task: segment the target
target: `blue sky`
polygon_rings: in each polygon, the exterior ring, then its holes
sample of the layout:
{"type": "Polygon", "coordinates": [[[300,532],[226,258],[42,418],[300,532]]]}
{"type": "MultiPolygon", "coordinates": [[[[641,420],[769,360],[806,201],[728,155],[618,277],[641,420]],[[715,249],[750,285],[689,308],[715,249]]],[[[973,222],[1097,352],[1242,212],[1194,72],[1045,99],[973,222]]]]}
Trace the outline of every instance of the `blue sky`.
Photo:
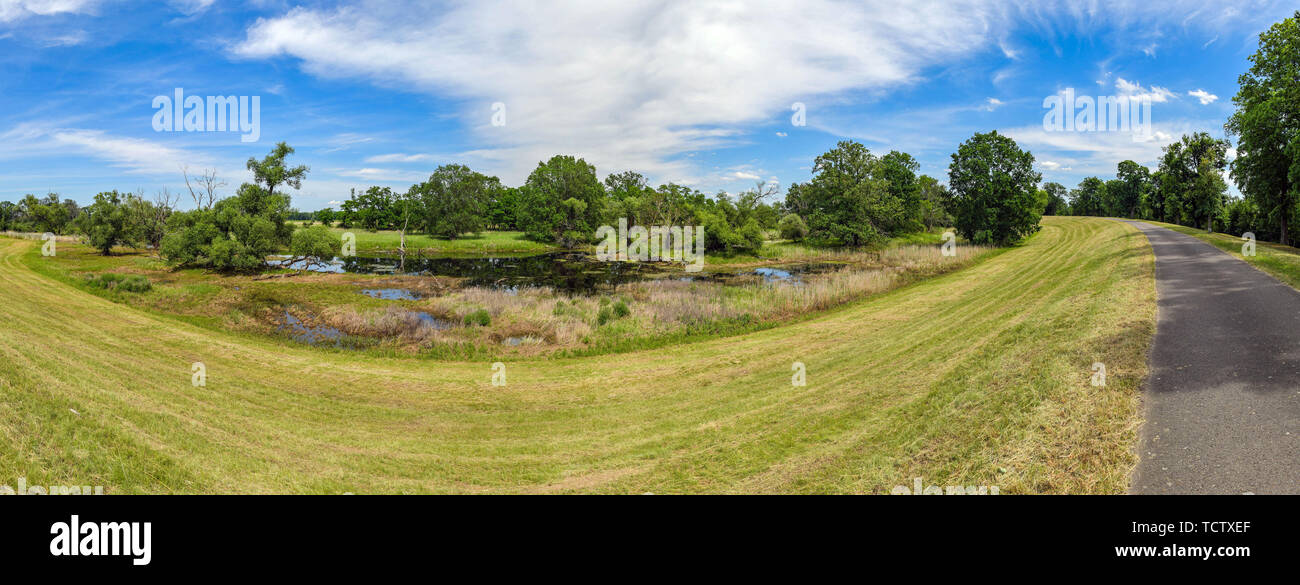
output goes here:
{"type": "Polygon", "coordinates": [[[349,188],[385,185],[404,190],[444,163],[459,162],[519,185],[537,162],[554,154],[575,154],[595,164],[599,173],[639,170],[656,184],[675,180],[703,190],[738,192],[761,180],[786,185],[808,179],[812,159],[842,139],[857,139],[879,154],[896,148],[915,155],[925,172],[944,180],[950,153],[973,133],[997,128],[1033,152],[1045,180],[1073,186],[1085,175],[1112,176],[1116,163],[1127,158],[1154,167],[1162,145],[1196,129],[1222,136],[1235,87],[1262,30],[1295,12],[1294,2],[833,2],[822,0],[795,2],[368,2],[0,0],[0,201],[53,191],[85,203],[102,190],[185,190],[180,168],[217,170],[230,192],[249,177],[242,162],[286,140],[312,171],[293,201],[301,210],[317,209],[346,198],[349,188]],[[1153,135],[1137,138],[1126,132],[1049,132],[1043,128],[1044,100],[1068,88],[1093,96],[1148,96],[1152,101],[1153,135]],[[246,144],[232,132],[155,132],[153,98],[172,95],[177,87],[194,96],[259,96],[260,141],[246,144]],[[806,125],[791,123],[795,103],[804,104],[806,125]],[[493,124],[494,104],[504,105],[504,125],[493,124]]]}

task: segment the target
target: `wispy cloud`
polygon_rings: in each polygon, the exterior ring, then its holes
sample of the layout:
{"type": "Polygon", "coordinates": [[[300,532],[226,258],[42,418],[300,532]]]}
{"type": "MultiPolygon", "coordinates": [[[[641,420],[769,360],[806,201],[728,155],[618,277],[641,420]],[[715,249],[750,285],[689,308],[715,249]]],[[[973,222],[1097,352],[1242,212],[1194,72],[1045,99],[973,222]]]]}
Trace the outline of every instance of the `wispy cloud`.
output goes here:
{"type": "Polygon", "coordinates": [[[72,13],[87,13],[94,9],[98,2],[97,0],[0,0],[0,22],[12,22],[34,16],[47,16],[72,13]]]}

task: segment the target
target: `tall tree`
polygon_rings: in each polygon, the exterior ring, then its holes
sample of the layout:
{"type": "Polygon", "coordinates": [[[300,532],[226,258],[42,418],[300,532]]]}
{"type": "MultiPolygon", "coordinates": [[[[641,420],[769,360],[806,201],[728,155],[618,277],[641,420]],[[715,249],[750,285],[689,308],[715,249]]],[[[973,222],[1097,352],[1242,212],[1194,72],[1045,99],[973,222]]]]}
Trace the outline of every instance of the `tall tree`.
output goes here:
{"type": "Polygon", "coordinates": [[[292,154],[296,151],[284,142],[279,142],[268,155],[260,161],[250,157],[247,162],[247,169],[253,172],[255,183],[265,188],[267,197],[274,197],[276,188],[281,185],[289,186],[298,190],[310,167],[303,165],[294,167],[286,167],[285,160],[288,155],[292,154]]]}
{"type": "Polygon", "coordinates": [[[83,211],[79,219],[79,228],[86,235],[90,245],[106,256],[110,255],[114,245],[135,245],[141,236],[139,225],[133,221],[133,213],[124,200],[117,191],[97,193],[94,203],[83,211]]]}
{"type": "Polygon", "coordinates": [[[498,180],[473,171],[467,166],[457,164],[441,165],[426,182],[413,186],[410,191],[414,200],[418,202],[420,223],[428,234],[451,239],[467,233],[476,233],[483,230],[487,204],[492,192],[501,188],[498,180]]]}
{"type": "MultiPolygon", "coordinates": [[[[858,246],[879,241],[887,237],[891,228],[901,224],[905,215],[905,205],[890,190],[891,185],[878,158],[863,145],[855,141],[840,141],[836,147],[816,158],[813,167],[814,177],[809,183],[798,187],[797,202],[807,210],[802,214],[809,228],[809,236],[820,241],[844,245],[858,246]]],[[[787,193],[787,203],[791,202],[791,193],[787,193]]]]}
{"type": "Polygon", "coordinates": [[[977,244],[1002,244],[1013,243],[1037,232],[1045,203],[1039,201],[1037,185],[1042,176],[1033,170],[1034,155],[1019,148],[1014,140],[995,131],[983,134],[977,133],[961,145],[953,155],[949,170],[950,187],[954,195],[956,226],[965,238],[977,244]]]}
{"type": "Polygon", "coordinates": [[[595,167],[582,159],[571,156],[558,155],[541,164],[530,174],[520,195],[519,214],[520,227],[532,238],[555,242],[566,247],[573,247],[589,241],[593,236],[602,216],[605,191],[596,174],[595,167]]]}
{"type": "Polygon", "coordinates": [[[1043,190],[1048,194],[1047,204],[1044,210],[1044,215],[1056,216],[1069,214],[1069,204],[1066,198],[1068,194],[1068,189],[1061,184],[1054,182],[1048,182],[1043,185],[1043,190]]]}
{"type": "Polygon", "coordinates": [[[1100,179],[1096,177],[1087,177],[1081,181],[1077,188],[1071,192],[1071,206],[1072,214],[1078,216],[1101,216],[1105,214],[1106,184],[1100,179]]]}
{"type": "MultiPolygon", "coordinates": [[[[1150,169],[1131,160],[1126,160],[1119,163],[1117,169],[1117,178],[1113,193],[1108,192],[1115,208],[1113,215],[1131,218],[1137,217],[1143,200],[1147,195],[1150,184],[1150,169]]],[[[1108,184],[1108,191],[1111,189],[1108,184]]]]}
{"type": "Polygon", "coordinates": [[[1259,36],[1259,49],[1250,58],[1251,68],[1238,78],[1240,89],[1233,99],[1237,109],[1225,126],[1228,133],[1238,137],[1237,156],[1232,163],[1231,175],[1243,194],[1254,202],[1279,233],[1281,243],[1289,245],[1290,235],[1288,229],[1300,200],[1300,10],[1291,17],[1275,24],[1259,36]]]}

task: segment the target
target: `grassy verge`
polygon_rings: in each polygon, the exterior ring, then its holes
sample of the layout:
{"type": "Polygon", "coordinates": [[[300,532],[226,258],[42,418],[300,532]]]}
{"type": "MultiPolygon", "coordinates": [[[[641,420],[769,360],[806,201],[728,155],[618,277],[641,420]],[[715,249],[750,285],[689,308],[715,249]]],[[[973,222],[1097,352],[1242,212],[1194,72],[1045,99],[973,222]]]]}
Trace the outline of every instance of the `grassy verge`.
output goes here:
{"type": "MultiPolygon", "coordinates": [[[[437,238],[422,234],[406,234],[407,253],[420,253],[424,255],[451,256],[500,255],[530,255],[556,251],[556,247],[548,244],[525,239],[523,232],[503,231],[487,231],[474,236],[466,236],[452,240],[437,238]]],[[[330,229],[341,236],[347,231],[356,235],[357,254],[362,256],[371,255],[396,254],[401,244],[400,232],[391,230],[369,231],[359,228],[346,229],[334,227],[330,229]]]]}
{"type": "Polygon", "coordinates": [[[1295,288],[1300,288],[1300,249],[1270,242],[1257,242],[1255,256],[1243,256],[1242,247],[1245,242],[1238,236],[1212,232],[1208,233],[1201,229],[1153,221],[1145,222],[1195,237],[1211,244],[1273,276],[1295,288]]]}
{"type": "Polygon", "coordinates": [[[0,280],[5,283],[0,313],[0,449],[0,478],[26,477],[30,485],[104,485],[108,493],[573,492],[887,492],[920,476],[927,485],[998,486],[1003,493],[1119,493],[1125,491],[1134,458],[1138,395],[1156,310],[1152,258],[1144,238],[1128,224],[1092,218],[1044,218],[1045,229],[1025,243],[967,269],[924,280],[794,324],[732,337],[605,357],[505,361],[506,385],[494,386],[490,361],[440,362],[327,352],[206,329],[120,305],[34,273],[18,259],[39,242],[0,239],[0,280]],[[1093,362],[1105,362],[1109,376],[1103,388],[1088,384],[1093,362]],[[206,387],[190,385],[195,361],[206,366],[206,387]],[[805,365],[807,386],[790,385],[795,361],[805,365]]]}

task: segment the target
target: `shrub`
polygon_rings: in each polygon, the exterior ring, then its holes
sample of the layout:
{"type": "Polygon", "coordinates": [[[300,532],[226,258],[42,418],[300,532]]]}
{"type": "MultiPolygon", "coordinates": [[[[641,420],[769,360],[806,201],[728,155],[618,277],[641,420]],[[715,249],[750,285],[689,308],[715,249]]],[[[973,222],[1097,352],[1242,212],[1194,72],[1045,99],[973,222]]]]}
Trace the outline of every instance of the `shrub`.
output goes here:
{"type": "Polygon", "coordinates": [[[479,309],[466,315],[464,319],[464,324],[467,326],[472,326],[476,325],[486,327],[491,323],[491,317],[487,310],[483,309],[479,309]]]}
{"type": "Polygon", "coordinates": [[[600,308],[597,317],[597,325],[602,326],[613,320],[612,310],[607,306],[600,308]]]}
{"type": "Polygon", "coordinates": [[[797,214],[791,213],[783,217],[778,224],[778,228],[781,238],[791,240],[798,241],[802,240],[807,236],[809,228],[802,218],[797,214]]]}
{"type": "Polygon", "coordinates": [[[133,275],[128,276],[114,273],[106,273],[97,277],[93,274],[86,277],[87,284],[92,287],[104,290],[115,290],[127,292],[140,293],[149,291],[152,287],[150,282],[145,276],[133,275]]]}
{"type": "Polygon", "coordinates": [[[620,300],[611,307],[615,318],[621,318],[626,317],[630,314],[630,310],[627,304],[622,300],[620,300]]]}

